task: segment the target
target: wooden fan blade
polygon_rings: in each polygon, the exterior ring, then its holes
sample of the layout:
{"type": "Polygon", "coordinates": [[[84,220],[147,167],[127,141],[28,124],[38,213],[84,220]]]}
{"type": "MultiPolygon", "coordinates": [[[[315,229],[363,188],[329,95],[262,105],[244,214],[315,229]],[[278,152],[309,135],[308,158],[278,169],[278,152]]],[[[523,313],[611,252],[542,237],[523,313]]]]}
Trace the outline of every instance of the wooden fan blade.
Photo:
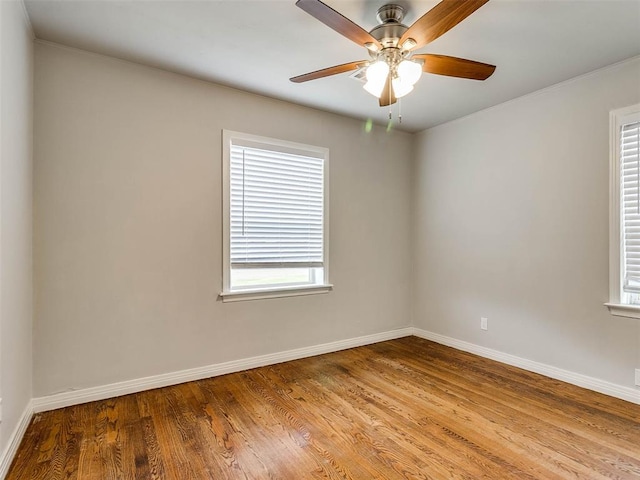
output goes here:
{"type": "Polygon", "coordinates": [[[367,64],[366,60],[360,61],[347,63],[326,68],[290,78],[290,81],[296,83],[300,83],[337,74],[355,70],[367,64]]]}
{"type": "Polygon", "coordinates": [[[380,43],[365,30],[338,12],[319,0],[297,0],[296,5],[326,25],[359,45],[363,46],[367,43],[372,43],[381,48],[380,43]]]}
{"type": "Polygon", "coordinates": [[[417,54],[410,57],[413,59],[420,59],[424,60],[423,69],[424,72],[448,76],[479,80],[485,80],[495,72],[496,66],[475,61],[443,55],[427,54],[417,54]]]}
{"type": "Polygon", "coordinates": [[[391,76],[388,76],[386,82],[379,100],[379,104],[381,107],[388,106],[394,104],[397,100],[394,94],[392,87],[391,80],[391,76]]]}
{"type": "Polygon", "coordinates": [[[441,2],[416,21],[403,35],[398,44],[402,45],[407,39],[412,38],[417,44],[410,49],[419,48],[433,41],[461,22],[470,15],[490,0],[442,0],[441,2]]]}

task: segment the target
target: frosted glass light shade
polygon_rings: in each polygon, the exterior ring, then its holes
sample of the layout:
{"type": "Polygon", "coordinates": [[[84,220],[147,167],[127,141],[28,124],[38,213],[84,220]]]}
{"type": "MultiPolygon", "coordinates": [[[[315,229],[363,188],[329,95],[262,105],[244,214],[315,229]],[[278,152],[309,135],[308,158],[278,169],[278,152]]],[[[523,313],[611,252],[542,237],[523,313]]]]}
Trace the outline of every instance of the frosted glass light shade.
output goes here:
{"type": "Polygon", "coordinates": [[[367,82],[364,86],[364,89],[378,98],[380,97],[387,79],[389,71],[389,67],[387,63],[383,61],[377,61],[368,67],[366,73],[367,82]]]}
{"type": "Polygon", "coordinates": [[[372,81],[378,83],[385,83],[386,79],[389,72],[389,66],[385,61],[379,60],[374,63],[368,67],[366,73],[366,77],[368,81],[372,81]]]}
{"type": "Polygon", "coordinates": [[[419,64],[409,60],[404,60],[398,65],[397,70],[398,76],[401,80],[403,84],[414,85],[419,79],[422,73],[422,66],[419,64]]]}
{"type": "Polygon", "coordinates": [[[394,78],[392,81],[392,85],[395,98],[400,98],[404,96],[412,91],[414,87],[410,84],[401,80],[400,78],[394,78]]]}

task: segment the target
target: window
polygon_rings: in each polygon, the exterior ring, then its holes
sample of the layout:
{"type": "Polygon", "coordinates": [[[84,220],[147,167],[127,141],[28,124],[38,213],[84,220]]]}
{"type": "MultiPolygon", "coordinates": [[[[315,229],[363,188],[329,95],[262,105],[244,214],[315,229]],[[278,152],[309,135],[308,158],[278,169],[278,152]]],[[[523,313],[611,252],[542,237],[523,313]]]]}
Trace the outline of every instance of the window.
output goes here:
{"type": "Polygon", "coordinates": [[[610,302],[606,304],[613,315],[640,318],[640,157],[639,153],[640,141],[640,104],[611,112],[610,123],[611,160],[610,169],[610,188],[611,192],[610,205],[610,302]]]}
{"type": "Polygon", "coordinates": [[[223,301],[325,293],[332,287],[328,282],[328,214],[327,178],[329,149],[223,130],[223,232],[223,301]]]}

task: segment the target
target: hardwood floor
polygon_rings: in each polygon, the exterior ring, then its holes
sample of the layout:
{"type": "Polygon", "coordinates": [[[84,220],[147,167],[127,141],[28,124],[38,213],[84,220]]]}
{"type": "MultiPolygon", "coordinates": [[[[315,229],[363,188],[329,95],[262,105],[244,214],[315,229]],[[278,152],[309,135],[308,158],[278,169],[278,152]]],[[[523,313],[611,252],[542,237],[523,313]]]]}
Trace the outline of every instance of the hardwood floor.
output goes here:
{"type": "Polygon", "coordinates": [[[7,480],[40,479],[295,479],[561,479],[640,478],[640,406],[582,389],[414,337],[409,337],[364,347],[43,413],[34,417],[8,475],[7,480]]]}

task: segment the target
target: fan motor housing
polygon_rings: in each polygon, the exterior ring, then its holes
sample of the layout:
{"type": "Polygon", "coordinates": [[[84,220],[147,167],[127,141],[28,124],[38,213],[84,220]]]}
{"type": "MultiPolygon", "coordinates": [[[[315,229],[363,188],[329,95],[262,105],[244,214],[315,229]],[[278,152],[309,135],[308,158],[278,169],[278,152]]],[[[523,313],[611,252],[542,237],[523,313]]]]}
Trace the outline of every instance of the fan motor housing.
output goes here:
{"type": "Polygon", "coordinates": [[[401,5],[395,4],[387,4],[382,6],[377,10],[377,14],[376,16],[380,24],[391,23],[389,22],[397,23],[401,23],[404,17],[405,13],[405,9],[401,5]]]}
{"type": "Polygon", "coordinates": [[[380,42],[383,48],[392,48],[397,46],[399,40],[409,27],[401,23],[404,17],[405,10],[402,6],[395,4],[388,4],[379,8],[377,12],[377,19],[381,23],[369,32],[374,38],[380,42]]]}

